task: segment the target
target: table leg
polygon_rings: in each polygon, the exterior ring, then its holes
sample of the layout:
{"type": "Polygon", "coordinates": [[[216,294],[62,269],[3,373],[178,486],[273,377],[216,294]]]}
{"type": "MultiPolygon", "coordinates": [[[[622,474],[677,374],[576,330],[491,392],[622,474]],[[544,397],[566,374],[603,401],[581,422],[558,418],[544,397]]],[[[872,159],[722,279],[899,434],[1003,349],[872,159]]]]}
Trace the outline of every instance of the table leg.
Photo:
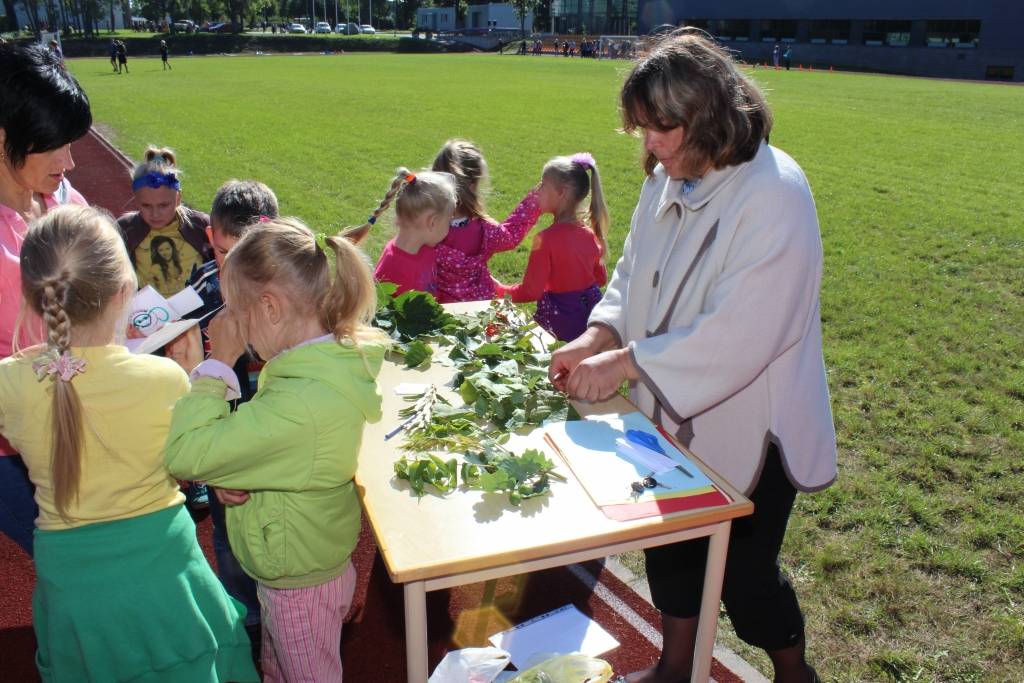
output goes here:
{"type": "Polygon", "coordinates": [[[407,663],[407,680],[411,683],[427,683],[428,677],[427,627],[426,610],[426,594],[424,581],[404,583],[405,632],[407,663]]]}
{"type": "Polygon", "coordinates": [[[718,524],[716,529],[710,537],[696,641],[691,678],[692,683],[704,683],[710,679],[711,664],[717,629],[717,623],[731,524],[730,520],[718,524]]]}

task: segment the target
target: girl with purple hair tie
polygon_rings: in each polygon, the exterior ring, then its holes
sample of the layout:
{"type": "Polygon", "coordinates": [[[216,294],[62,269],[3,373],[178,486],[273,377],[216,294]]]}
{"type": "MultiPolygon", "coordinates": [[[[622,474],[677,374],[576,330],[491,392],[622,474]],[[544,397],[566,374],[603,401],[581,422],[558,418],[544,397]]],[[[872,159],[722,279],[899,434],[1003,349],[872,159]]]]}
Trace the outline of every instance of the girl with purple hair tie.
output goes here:
{"type": "Polygon", "coordinates": [[[567,157],[556,157],[545,165],[538,194],[540,212],[553,214],[553,224],[535,236],[523,283],[499,287],[499,296],[509,295],[515,303],[537,301],[536,321],[559,340],[572,341],[585,330],[590,312],[602,296],[600,288],[606,283],[607,275],[604,260],[608,249],[605,239],[610,221],[604,199],[596,164],[591,154],[583,152],[567,157]],[[585,216],[580,209],[589,193],[591,202],[585,216]]]}

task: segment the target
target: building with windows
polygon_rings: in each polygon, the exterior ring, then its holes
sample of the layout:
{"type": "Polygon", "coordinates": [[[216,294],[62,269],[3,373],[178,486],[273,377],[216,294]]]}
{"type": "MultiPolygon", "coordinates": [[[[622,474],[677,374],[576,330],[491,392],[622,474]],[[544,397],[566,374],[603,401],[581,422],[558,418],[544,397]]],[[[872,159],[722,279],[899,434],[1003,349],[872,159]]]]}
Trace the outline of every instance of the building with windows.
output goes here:
{"type": "Polygon", "coordinates": [[[638,0],[550,0],[550,9],[551,25],[537,28],[558,34],[599,35],[622,35],[635,34],[637,29],[637,20],[638,0]]]}
{"type": "Polygon", "coordinates": [[[774,3],[761,0],[639,0],[637,22],[639,33],[646,34],[662,25],[698,25],[749,62],[771,63],[773,45],[791,49],[793,67],[812,65],[816,68],[835,67],[914,75],[955,78],[1024,81],[1024,1],[984,0],[838,0],[826,3],[809,0],[788,0],[774,3]]]}

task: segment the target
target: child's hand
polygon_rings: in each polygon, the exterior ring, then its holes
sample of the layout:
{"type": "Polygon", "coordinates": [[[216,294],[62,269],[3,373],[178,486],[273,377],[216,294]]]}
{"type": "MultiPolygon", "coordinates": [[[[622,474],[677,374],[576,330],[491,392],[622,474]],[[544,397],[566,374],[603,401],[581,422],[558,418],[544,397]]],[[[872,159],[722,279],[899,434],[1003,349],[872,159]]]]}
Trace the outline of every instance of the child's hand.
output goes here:
{"type": "Polygon", "coordinates": [[[242,490],[238,490],[218,488],[213,488],[214,492],[218,499],[223,505],[230,506],[234,506],[244,504],[249,498],[248,492],[242,490]]]}
{"type": "Polygon", "coordinates": [[[129,323],[125,333],[126,339],[137,339],[142,338],[146,335],[143,335],[133,323],[129,323]]]}
{"type": "Polygon", "coordinates": [[[165,356],[175,361],[187,372],[191,372],[203,359],[202,341],[199,326],[194,326],[186,332],[170,342],[165,347],[165,356]]]}
{"type": "Polygon", "coordinates": [[[237,318],[231,309],[225,308],[211,320],[207,330],[211,349],[210,358],[221,361],[229,366],[233,366],[245,351],[245,342],[237,318]]]}

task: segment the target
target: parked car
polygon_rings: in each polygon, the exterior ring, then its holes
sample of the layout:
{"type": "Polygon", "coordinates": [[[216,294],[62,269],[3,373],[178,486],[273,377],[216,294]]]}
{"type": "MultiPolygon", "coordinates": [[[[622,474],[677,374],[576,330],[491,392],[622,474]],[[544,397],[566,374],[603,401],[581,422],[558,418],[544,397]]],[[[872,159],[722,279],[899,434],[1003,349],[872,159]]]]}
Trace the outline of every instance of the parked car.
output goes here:
{"type": "Polygon", "coordinates": [[[376,32],[375,28],[370,25],[360,25],[360,32],[364,34],[375,34],[376,32]]]}
{"type": "Polygon", "coordinates": [[[293,23],[288,26],[288,33],[293,34],[306,34],[307,32],[306,28],[301,24],[297,23],[293,23]]]}
{"type": "Polygon", "coordinates": [[[331,33],[331,28],[328,22],[317,22],[314,31],[317,34],[327,34],[331,33]]]}
{"type": "Polygon", "coordinates": [[[334,31],[339,34],[351,35],[360,33],[360,28],[357,24],[349,22],[351,23],[338,23],[335,27],[334,31]]]}
{"type": "Polygon", "coordinates": [[[190,20],[180,20],[174,22],[173,26],[176,31],[190,32],[195,30],[195,23],[190,20]]]}

